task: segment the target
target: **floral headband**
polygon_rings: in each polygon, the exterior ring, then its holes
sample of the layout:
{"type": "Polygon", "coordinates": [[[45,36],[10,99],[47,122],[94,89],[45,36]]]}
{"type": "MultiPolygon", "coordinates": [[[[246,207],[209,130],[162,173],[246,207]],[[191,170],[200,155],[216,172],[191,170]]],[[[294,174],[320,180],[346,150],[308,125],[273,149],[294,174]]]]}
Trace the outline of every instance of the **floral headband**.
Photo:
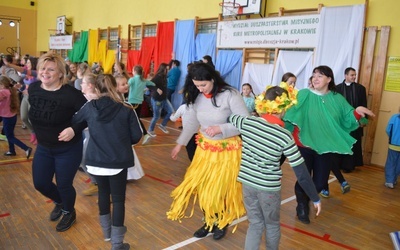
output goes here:
{"type": "Polygon", "coordinates": [[[288,96],[284,91],[281,96],[277,96],[273,101],[269,100],[265,100],[266,91],[271,88],[275,86],[269,85],[264,92],[256,97],[255,102],[255,106],[257,113],[261,114],[266,113],[270,114],[275,113],[282,113],[280,112],[285,111],[288,109],[293,105],[297,104],[297,94],[298,90],[294,89],[294,87],[293,86],[289,86],[286,82],[281,82],[279,86],[288,92],[288,96]]]}

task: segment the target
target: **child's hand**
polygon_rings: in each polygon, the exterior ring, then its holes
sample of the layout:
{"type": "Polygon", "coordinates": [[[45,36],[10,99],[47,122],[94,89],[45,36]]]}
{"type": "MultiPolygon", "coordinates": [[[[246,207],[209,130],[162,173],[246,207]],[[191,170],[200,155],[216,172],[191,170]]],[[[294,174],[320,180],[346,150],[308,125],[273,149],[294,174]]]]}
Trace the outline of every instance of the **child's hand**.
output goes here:
{"type": "Polygon", "coordinates": [[[321,210],[321,202],[317,203],[319,204],[314,204],[314,208],[317,210],[316,215],[317,216],[320,214],[321,210]]]}

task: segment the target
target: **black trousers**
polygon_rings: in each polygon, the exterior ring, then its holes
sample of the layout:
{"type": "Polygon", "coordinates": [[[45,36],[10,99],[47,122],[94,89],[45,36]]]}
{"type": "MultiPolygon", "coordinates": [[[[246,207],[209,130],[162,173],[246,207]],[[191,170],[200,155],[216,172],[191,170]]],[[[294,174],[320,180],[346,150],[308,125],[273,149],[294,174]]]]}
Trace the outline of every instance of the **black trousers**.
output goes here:
{"type": "Polygon", "coordinates": [[[98,185],[98,203],[100,215],[110,214],[111,210],[111,202],[110,195],[112,199],[113,208],[112,215],[112,225],[118,227],[124,226],[125,210],[125,198],[126,194],[127,174],[127,169],[123,169],[121,172],[116,175],[108,176],[101,176],[95,175],[96,180],[98,185]]]}

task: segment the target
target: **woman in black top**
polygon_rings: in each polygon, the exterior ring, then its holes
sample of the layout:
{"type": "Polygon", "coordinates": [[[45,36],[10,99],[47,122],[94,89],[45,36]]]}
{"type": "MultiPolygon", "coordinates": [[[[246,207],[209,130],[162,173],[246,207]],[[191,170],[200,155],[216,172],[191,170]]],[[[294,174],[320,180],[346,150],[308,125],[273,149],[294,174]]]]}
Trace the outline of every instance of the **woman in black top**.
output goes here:
{"type": "Polygon", "coordinates": [[[82,156],[82,130],[87,126],[83,123],[72,125],[71,121],[74,114],[86,103],[86,99],[80,91],[67,84],[66,76],[65,63],[63,59],[58,55],[52,53],[48,53],[41,56],[38,63],[38,78],[41,82],[36,82],[31,84],[28,90],[29,94],[29,102],[31,106],[29,112],[29,118],[35,131],[38,143],[33,161],[32,169],[34,188],[55,202],[55,207],[51,213],[50,218],[51,221],[56,221],[63,215],[62,220],[56,225],[56,230],[60,232],[67,230],[73,225],[76,219],[75,207],[76,192],[73,186],[73,180],[78,169],[82,156]],[[52,182],[55,176],[56,183],[52,182]]]}

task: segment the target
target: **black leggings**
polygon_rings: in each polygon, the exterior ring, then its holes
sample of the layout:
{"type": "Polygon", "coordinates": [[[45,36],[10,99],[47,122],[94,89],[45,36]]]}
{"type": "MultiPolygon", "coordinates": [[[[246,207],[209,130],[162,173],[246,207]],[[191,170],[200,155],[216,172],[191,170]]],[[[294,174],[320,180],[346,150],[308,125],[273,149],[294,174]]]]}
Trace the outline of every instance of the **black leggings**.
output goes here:
{"type": "Polygon", "coordinates": [[[111,195],[113,207],[112,216],[112,225],[118,227],[124,226],[125,208],[125,201],[127,178],[127,169],[123,169],[121,172],[116,175],[110,176],[95,176],[98,186],[98,203],[100,215],[110,214],[111,208],[111,204],[110,195],[111,195]]]}

